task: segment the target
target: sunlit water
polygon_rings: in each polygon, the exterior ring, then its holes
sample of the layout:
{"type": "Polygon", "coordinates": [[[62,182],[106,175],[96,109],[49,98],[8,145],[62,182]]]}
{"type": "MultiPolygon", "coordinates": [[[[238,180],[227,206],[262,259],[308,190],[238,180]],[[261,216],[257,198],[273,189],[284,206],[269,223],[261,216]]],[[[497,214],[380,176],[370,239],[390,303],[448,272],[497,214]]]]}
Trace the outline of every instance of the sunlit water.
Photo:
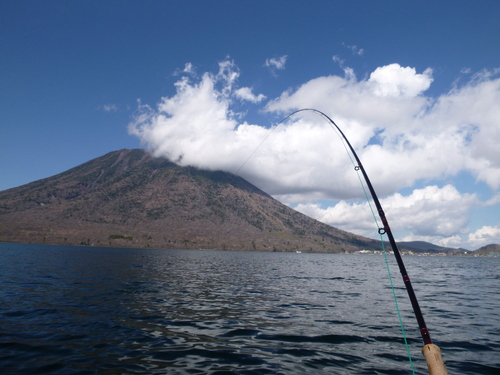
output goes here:
{"type": "MultiPolygon", "coordinates": [[[[95,248],[83,247],[0,244],[0,373],[5,374],[412,374],[400,328],[383,256],[355,255],[95,248]]],[[[434,343],[440,346],[450,374],[500,374],[500,258],[408,257],[404,259],[434,343]]],[[[422,340],[398,271],[391,256],[390,264],[416,373],[427,374],[425,362],[421,354],[422,340]]]]}

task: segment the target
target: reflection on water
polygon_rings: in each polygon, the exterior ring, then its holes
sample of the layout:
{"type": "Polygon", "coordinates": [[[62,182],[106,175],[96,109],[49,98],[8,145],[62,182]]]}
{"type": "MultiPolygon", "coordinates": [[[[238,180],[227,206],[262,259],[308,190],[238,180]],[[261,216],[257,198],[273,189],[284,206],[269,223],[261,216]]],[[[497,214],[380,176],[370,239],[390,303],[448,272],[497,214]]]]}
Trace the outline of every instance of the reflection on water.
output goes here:
{"type": "MultiPolygon", "coordinates": [[[[270,374],[394,374],[411,373],[392,298],[384,262],[382,256],[211,251],[146,250],[0,244],[0,277],[3,287],[0,293],[0,367],[8,373],[83,374],[229,374],[233,373],[270,374]]],[[[404,257],[405,262],[433,338],[441,348],[450,373],[463,374],[498,374],[500,370],[500,338],[499,259],[470,258],[404,257]]],[[[417,374],[428,373],[421,353],[421,338],[396,266],[391,266],[417,374]]]]}

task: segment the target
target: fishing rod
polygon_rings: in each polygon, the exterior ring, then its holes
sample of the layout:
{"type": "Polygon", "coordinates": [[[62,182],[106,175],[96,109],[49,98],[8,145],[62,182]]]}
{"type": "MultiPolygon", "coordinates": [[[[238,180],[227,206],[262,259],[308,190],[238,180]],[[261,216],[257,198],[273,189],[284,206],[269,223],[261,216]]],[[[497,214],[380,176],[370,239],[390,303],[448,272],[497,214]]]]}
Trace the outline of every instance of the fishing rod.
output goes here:
{"type": "Polygon", "coordinates": [[[440,349],[437,345],[433,344],[422,313],[416,296],[405,266],[388,222],[377,195],[369,178],[357,154],[345,135],[336,123],[328,116],[324,113],[318,110],[310,108],[305,108],[296,111],[284,118],[281,122],[283,122],[290,117],[300,112],[307,111],[311,111],[320,114],[334,126],[348,146],[357,163],[354,169],[361,172],[370,192],[383,225],[378,231],[380,235],[387,234],[390,243],[406,288],[420,331],[424,344],[422,351],[427,363],[430,375],[447,375],[448,373],[442,359],[440,349]]]}

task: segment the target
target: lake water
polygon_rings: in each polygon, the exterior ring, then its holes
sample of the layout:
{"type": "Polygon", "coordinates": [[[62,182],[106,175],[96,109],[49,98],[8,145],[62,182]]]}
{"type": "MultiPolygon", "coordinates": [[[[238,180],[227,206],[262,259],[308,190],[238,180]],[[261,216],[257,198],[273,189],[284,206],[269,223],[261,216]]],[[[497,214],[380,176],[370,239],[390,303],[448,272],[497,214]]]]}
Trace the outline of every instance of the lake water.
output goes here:
{"type": "MultiPolygon", "coordinates": [[[[0,373],[5,374],[411,374],[383,256],[359,255],[97,248],[85,247],[0,244],[0,373]]],[[[407,255],[404,260],[433,340],[441,349],[450,374],[500,374],[500,258],[419,257],[407,255]]],[[[420,352],[423,345],[411,307],[393,257],[388,255],[416,374],[427,374],[425,362],[420,352]]]]}

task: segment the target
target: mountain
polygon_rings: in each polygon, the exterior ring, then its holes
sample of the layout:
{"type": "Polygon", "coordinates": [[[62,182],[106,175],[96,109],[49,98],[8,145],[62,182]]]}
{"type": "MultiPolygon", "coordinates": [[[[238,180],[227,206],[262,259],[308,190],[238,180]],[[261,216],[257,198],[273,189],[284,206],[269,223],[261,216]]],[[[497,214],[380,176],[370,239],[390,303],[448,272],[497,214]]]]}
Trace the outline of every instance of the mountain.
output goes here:
{"type": "Polygon", "coordinates": [[[194,249],[213,249],[322,252],[350,252],[362,249],[380,249],[380,242],[340,230],[314,220],[282,204],[240,177],[222,171],[208,171],[190,167],[181,167],[165,159],[154,158],[144,151],[126,149],[109,153],[58,175],[0,192],[0,242],[12,242],[81,245],[194,249]]]}
{"type": "Polygon", "coordinates": [[[496,244],[491,244],[484,246],[472,252],[473,255],[482,256],[500,256],[500,245],[496,244]]]}
{"type": "Polygon", "coordinates": [[[428,251],[436,251],[438,252],[445,248],[442,247],[428,242],[422,241],[402,241],[397,243],[399,244],[398,245],[411,247],[417,249],[428,251]]]}
{"type": "Polygon", "coordinates": [[[441,253],[458,255],[467,253],[462,249],[450,248],[439,246],[428,242],[422,241],[401,241],[397,243],[399,248],[412,251],[412,252],[417,253],[437,254],[441,253]]]}

